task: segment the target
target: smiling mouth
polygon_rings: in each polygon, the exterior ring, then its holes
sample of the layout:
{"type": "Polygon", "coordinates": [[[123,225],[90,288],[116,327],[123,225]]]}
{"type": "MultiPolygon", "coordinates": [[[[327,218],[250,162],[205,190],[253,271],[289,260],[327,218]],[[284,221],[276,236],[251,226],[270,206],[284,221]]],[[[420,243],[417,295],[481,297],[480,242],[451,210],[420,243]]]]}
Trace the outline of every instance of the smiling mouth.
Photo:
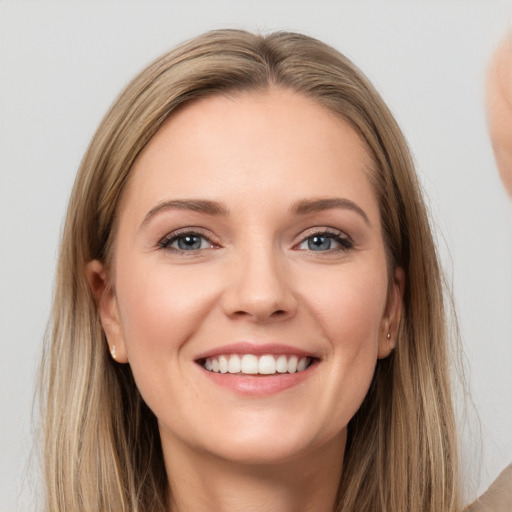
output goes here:
{"type": "Polygon", "coordinates": [[[205,358],[197,362],[210,372],[224,374],[265,375],[294,374],[302,372],[311,366],[316,358],[310,357],[299,357],[295,355],[278,355],[266,354],[259,356],[252,354],[245,354],[243,355],[232,354],[205,358]]]}

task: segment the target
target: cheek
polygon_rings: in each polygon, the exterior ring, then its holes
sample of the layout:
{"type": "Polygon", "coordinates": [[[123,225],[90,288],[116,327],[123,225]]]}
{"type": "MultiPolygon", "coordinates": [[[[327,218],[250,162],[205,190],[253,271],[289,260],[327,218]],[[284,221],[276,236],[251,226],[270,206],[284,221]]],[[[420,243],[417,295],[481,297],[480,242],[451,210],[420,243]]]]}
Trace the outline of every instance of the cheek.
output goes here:
{"type": "MultiPolygon", "coordinates": [[[[324,387],[331,390],[320,398],[319,407],[332,410],[333,422],[329,425],[334,428],[339,425],[346,425],[357,411],[368,391],[375,369],[378,354],[379,338],[382,334],[382,324],[387,298],[387,276],[385,267],[375,266],[375,272],[367,267],[352,266],[349,271],[348,266],[323,281],[324,294],[317,293],[314,300],[310,302],[312,313],[322,334],[328,341],[330,351],[327,357],[330,364],[326,368],[324,387]]],[[[318,275],[316,282],[320,283],[318,275]]]]}
{"type": "Polygon", "coordinates": [[[218,290],[218,285],[215,274],[182,267],[178,268],[152,262],[136,261],[119,262],[117,276],[117,295],[124,336],[129,358],[132,365],[141,357],[157,360],[163,356],[176,356],[180,349],[199,327],[204,316],[211,308],[218,290]]]}
{"type": "Polygon", "coordinates": [[[354,265],[326,275],[322,286],[317,276],[315,289],[317,290],[311,302],[315,315],[331,342],[334,350],[339,350],[349,352],[357,352],[364,349],[366,345],[371,345],[377,351],[378,337],[385,311],[387,295],[387,274],[384,266],[358,266],[354,265]]]}
{"type": "MultiPolygon", "coordinates": [[[[182,383],[187,381],[187,367],[191,364],[189,342],[197,332],[214,303],[218,288],[215,276],[209,277],[207,273],[180,268],[176,269],[164,264],[150,264],[127,259],[119,262],[116,268],[116,289],[125,345],[129,364],[138,388],[144,400],[158,417],[165,417],[167,404],[178,400],[183,396],[182,383]]],[[[194,390],[189,389],[189,395],[194,390]]]]}

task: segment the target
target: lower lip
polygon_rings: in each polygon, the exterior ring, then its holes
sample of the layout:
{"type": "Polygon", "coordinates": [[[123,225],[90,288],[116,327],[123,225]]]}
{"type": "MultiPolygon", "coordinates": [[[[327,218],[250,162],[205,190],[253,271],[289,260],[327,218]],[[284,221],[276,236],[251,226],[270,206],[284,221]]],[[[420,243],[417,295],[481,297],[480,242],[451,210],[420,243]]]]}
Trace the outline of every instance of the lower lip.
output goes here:
{"type": "Polygon", "coordinates": [[[301,384],[314,373],[318,363],[313,363],[305,370],[291,374],[257,375],[219,373],[208,371],[201,366],[202,371],[211,381],[220,386],[239,394],[251,396],[264,396],[278,393],[301,384]]]}

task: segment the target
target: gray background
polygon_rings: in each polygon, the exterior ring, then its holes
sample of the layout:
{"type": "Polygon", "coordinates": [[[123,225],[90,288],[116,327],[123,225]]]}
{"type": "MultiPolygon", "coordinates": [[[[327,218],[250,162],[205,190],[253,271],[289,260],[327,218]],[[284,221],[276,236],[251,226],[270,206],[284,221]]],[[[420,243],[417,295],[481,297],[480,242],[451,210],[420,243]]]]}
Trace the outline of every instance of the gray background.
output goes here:
{"type": "MultiPolygon", "coordinates": [[[[211,28],[236,27],[259,30],[294,29],[321,38],[347,54],[369,75],[392,109],[410,142],[430,204],[445,268],[455,296],[474,408],[458,407],[468,499],[485,489],[512,457],[512,208],[499,182],[487,134],[483,104],[484,71],[491,49],[512,21],[508,0],[381,0],[181,1],[0,2],[0,511],[34,510],[33,497],[37,488],[37,457],[32,457],[38,410],[32,419],[34,381],[51,297],[57,246],[67,199],[79,161],[102,115],[126,81],[152,59],[184,39],[211,28]]],[[[459,392],[459,405],[469,400],[459,392]]]]}

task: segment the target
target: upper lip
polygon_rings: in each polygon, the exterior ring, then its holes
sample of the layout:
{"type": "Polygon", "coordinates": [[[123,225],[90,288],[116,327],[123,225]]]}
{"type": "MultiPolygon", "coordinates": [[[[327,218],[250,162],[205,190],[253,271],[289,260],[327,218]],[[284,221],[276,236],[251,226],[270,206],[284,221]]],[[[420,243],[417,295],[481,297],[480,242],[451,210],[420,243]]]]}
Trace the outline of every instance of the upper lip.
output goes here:
{"type": "Polygon", "coordinates": [[[207,358],[217,357],[221,355],[240,354],[267,355],[265,354],[278,355],[295,355],[299,357],[304,357],[317,358],[318,356],[309,351],[303,350],[291,345],[271,343],[257,343],[245,341],[219,346],[208,350],[201,353],[196,356],[195,360],[203,360],[207,358]]]}

